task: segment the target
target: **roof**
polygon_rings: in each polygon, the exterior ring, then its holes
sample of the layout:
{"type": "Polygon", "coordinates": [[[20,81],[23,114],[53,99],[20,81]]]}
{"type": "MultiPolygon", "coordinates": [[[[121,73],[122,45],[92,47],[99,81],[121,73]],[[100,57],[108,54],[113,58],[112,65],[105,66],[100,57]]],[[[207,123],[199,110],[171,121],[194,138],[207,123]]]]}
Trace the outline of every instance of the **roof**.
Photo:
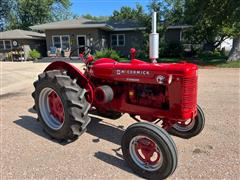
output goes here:
{"type": "Polygon", "coordinates": [[[34,30],[40,30],[44,31],[46,30],[65,29],[76,29],[81,28],[79,29],[90,28],[98,28],[111,31],[126,30],[135,30],[140,28],[141,29],[146,28],[144,27],[140,27],[136,22],[132,23],[130,21],[114,22],[99,22],[83,18],[84,17],[79,17],[81,18],[70,20],[68,20],[55,22],[43,24],[33,26],[29,27],[34,30]]]}
{"type": "Polygon", "coordinates": [[[171,25],[166,28],[168,29],[186,29],[192,27],[191,25],[171,25]]]}
{"type": "Polygon", "coordinates": [[[143,30],[147,28],[145,27],[143,27],[139,22],[135,21],[116,21],[118,22],[114,21],[111,21],[107,22],[107,24],[113,27],[114,31],[118,31],[131,30],[137,30],[135,29],[143,30]]]}
{"type": "Polygon", "coordinates": [[[32,31],[28,31],[17,29],[8,31],[0,32],[0,39],[43,39],[45,38],[45,34],[41,33],[34,32],[32,31]]]}

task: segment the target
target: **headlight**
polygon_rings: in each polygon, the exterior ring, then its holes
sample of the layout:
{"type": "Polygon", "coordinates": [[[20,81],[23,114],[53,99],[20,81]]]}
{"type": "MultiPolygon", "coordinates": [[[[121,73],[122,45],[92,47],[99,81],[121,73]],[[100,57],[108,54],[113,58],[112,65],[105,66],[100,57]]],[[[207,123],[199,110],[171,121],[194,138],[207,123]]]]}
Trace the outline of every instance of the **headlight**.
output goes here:
{"type": "Polygon", "coordinates": [[[165,83],[165,79],[167,79],[162,75],[158,75],[156,78],[157,83],[160,84],[164,84],[165,83]]]}

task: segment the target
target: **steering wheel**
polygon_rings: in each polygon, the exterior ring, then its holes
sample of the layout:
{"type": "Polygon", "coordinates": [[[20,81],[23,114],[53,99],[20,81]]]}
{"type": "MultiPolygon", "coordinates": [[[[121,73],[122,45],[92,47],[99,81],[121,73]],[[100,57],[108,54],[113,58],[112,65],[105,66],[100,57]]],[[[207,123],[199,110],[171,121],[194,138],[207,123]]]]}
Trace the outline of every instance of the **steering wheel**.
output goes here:
{"type": "Polygon", "coordinates": [[[76,60],[76,55],[75,57],[73,56],[74,52],[77,52],[78,55],[78,51],[80,48],[84,48],[84,51],[77,56],[77,58],[78,58],[84,62],[86,65],[88,62],[88,58],[91,52],[91,48],[88,46],[78,46],[78,47],[72,50],[69,57],[71,61],[72,60],[76,60]]]}

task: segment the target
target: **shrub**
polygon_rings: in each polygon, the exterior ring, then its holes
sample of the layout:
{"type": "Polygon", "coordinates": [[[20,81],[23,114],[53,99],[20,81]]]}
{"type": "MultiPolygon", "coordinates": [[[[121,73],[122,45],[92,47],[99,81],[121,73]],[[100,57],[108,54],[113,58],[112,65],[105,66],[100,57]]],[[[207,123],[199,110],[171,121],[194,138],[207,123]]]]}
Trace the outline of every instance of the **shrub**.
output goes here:
{"type": "Polygon", "coordinates": [[[137,59],[138,59],[148,62],[149,60],[149,55],[147,54],[150,54],[146,51],[141,50],[137,51],[136,58],[137,59]]]}
{"type": "Polygon", "coordinates": [[[104,49],[106,50],[96,51],[96,54],[95,55],[96,59],[103,58],[110,58],[118,61],[120,59],[120,55],[114,50],[110,49],[104,49]]]}
{"type": "Polygon", "coordinates": [[[167,46],[168,45],[164,42],[160,42],[159,45],[159,56],[162,57],[166,56],[165,53],[167,46]]]}
{"type": "Polygon", "coordinates": [[[221,53],[222,52],[216,51],[212,51],[214,52],[210,51],[200,51],[198,55],[199,58],[206,59],[219,58],[224,57],[226,56],[221,53]]]}
{"type": "Polygon", "coordinates": [[[38,52],[38,51],[34,49],[35,50],[31,50],[29,53],[29,56],[34,59],[40,58],[41,56],[40,52],[38,52]]]}
{"type": "Polygon", "coordinates": [[[182,44],[180,43],[168,43],[166,46],[165,51],[166,52],[164,52],[167,57],[182,57],[184,52],[184,48],[182,44]]]}
{"type": "Polygon", "coordinates": [[[182,44],[180,43],[160,43],[159,49],[159,53],[160,57],[172,57],[170,58],[174,57],[174,58],[178,57],[182,57],[184,53],[184,48],[182,44]]]}

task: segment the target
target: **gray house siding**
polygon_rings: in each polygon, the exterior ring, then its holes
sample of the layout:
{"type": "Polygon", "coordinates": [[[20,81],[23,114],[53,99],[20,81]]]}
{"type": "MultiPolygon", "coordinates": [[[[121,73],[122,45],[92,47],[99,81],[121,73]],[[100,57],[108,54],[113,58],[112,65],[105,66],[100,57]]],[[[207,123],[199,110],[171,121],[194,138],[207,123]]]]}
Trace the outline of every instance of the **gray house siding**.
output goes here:
{"type": "Polygon", "coordinates": [[[181,41],[181,33],[182,29],[168,29],[165,34],[165,41],[168,43],[180,43],[181,41]]]}
{"type": "Polygon", "coordinates": [[[110,48],[110,33],[108,31],[100,30],[99,31],[99,35],[100,45],[99,46],[101,50],[105,49],[110,48]]]}
{"type": "Polygon", "coordinates": [[[27,40],[23,40],[23,44],[25,45],[29,45],[29,46],[31,50],[35,49],[40,52],[42,56],[46,56],[46,41],[44,40],[29,40],[25,39],[27,40]]]}
{"type": "MultiPolygon", "coordinates": [[[[46,35],[47,49],[49,50],[53,45],[52,37],[58,35],[66,35],[70,36],[70,44],[71,48],[75,48],[78,44],[77,39],[78,36],[82,35],[86,36],[86,45],[89,45],[93,43],[94,42],[98,42],[99,40],[99,38],[98,29],[62,29],[60,30],[47,30],[45,31],[46,35]]],[[[96,45],[99,49],[98,44],[98,43],[96,43],[96,45]]]]}
{"type": "MultiPolygon", "coordinates": [[[[43,49],[43,46],[45,46],[45,40],[39,40],[23,39],[8,39],[4,41],[11,41],[11,45],[13,41],[17,41],[18,43],[18,47],[14,48],[12,44],[12,48],[7,50],[4,50],[0,49],[0,52],[7,52],[20,47],[23,46],[30,46],[28,47],[32,50],[35,49],[42,52],[43,53],[41,49],[43,49]]],[[[0,39],[1,42],[3,40],[1,39],[0,39]]],[[[44,49],[45,51],[45,48],[44,49]]]]}
{"type": "MultiPolygon", "coordinates": [[[[12,47],[13,48],[4,50],[0,49],[1,56],[7,57],[7,53],[12,52],[10,51],[18,49],[22,47],[24,47],[23,48],[25,52],[25,59],[28,59],[29,57],[28,53],[29,53],[30,50],[34,50],[34,49],[40,52],[41,54],[41,56],[46,56],[46,41],[44,40],[38,39],[40,40],[30,39],[8,39],[5,41],[11,41],[11,45],[12,47]],[[18,47],[14,47],[12,44],[13,41],[17,41],[18,45],[18,47]]],[[[1,42],[3,40],[1,39],[0,39],[1,42]]]]}
{"type": "Polygon", "coordinates": [[[111,48],[117,51],[123,56],[127,56],[129,53],[130,48],[135,47],[136,49],[140,49],[143,48],[143,44],[144,40],[142,32],[138,31],[118,31],[114,32],[106,31],[99,29],[62,29],[60,30],[45,30],[46,36],[47,47],[48,51],[53,46],[53,42],[52,38],[53,36],[64,35],[68,35],[70,38],[70,43],[71,49],[75,49],[78,44],[77,39],[78,35],[84,35],[86,38],[86,45],[91,47],[95,50],[102,50],[107,48],[111,48]],[[123,46],[112,46],[111,43],[111,35],[113,34],[124,34],[125,36],[125,45],[123,46]]]}
{"type": "Polygon", "coordinates": [[[144,37],[142,32],[140,31],[115,31],[110,33],[110,47],[115,50],[119,52],[122,56],[126,56],[129,55],[129,52],[131,48],[141,49],[145,48],[143,47],[144,41],[144,37]],[[125,36],[125,45],[123,46],[112,46],[111,41],[111,35],[113,35],[114,34],[124,34],[125,36]]]}

